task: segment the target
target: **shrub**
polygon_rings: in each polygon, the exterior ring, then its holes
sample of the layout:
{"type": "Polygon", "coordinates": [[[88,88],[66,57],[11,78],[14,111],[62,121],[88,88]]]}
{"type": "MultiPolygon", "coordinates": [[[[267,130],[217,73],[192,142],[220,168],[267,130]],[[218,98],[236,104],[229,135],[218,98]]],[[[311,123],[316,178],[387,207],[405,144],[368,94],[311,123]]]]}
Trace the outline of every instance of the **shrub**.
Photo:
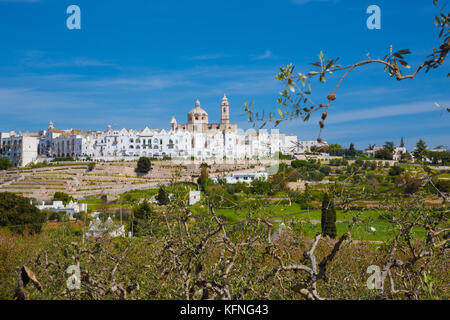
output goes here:
{"type": "Polygon", "coordinates": [[[399,166],[395,165],[391,167],[389,171],[389,175],[392,176],[396,176],[400,174],[405,170],[399,166]]]}
{"type": "Polygon", "coordinates": [[[54,196],[53,197],[53,201],[61,201],[65,204],[69,203],[73,198],[70,195],[63,192],[55,192],[54,196]]]}
{"type": "Polygon", "coordinates": [[[331,170],[332,169],[328,166],[324,166],[320,167],[319,171],[325,175],[326,176],[328,176],[330,174],[331,170]]]}
{"type": "Polygon", "coordinates": [[[243,182],[237,182],[239,183],[231,184],[226,184],[226,192],[232,195],[233,194],[242,192],[247,193],[249,192],[249,188],[247,184],[243,182]]]}
{"type": "Polygon", "coordinates": [[[153,208],[148,202],[144,202],[133,208],[133,231],[134,235],[139,236],[143,236],[152,233],[151,219],[153,218],[154,212],[153,208]]]}
{"type": "Polygon", "coordinates": [[[11,165],[10,160],[7,158],[1,158],[0,161],[0,170],[7,170],[11,165]]]}
{"type": "Polygon", "coordinates": [[[307,165],[309,163],[305,160],[294,160],[291,162],[291,166],[294,168],[300,168],[307,165]]]}
{"type": "Polygon", "coordinates": [[[390,150],[386,148],[382,148],[382,149],[376,151],[375,154],[375,158],[380,159],[388,160],[392,160],[393,159],[393,155],[391,151],[390,150]]]}
{"type": "Polygon", "coordinates": [[[435,184],[436,188],[440,190],[439,191],[443,192],[448,193],[450,192],[450,180],[438,179],[436,183],[435,184]]]}
{"type": "Polygon", "coordinates": [[[250,188],[252,193],[261,195],[269,193],[269,192],[271,188],[269,182],[262,179],[256,179],[252,181],[250,188]]]}
{"type": "Polygon", "coordinates": [[[76,160],[72,157],[56,157],[51,160],[51,162],[72,162],[76,160]]]}
{"type": "Polygon", "coordinates": [[[317,171],[312,171],[308,173],[307,180],[316,181],[322,181],[325,176],[326,175],[321,172],[317,171]]]}
{"type": "Polygon", "coordinates": [[[92,162],[88,164],[88,171],[93,171],[94,167],[95,169],[95,164],[96,163],[92,162]]]}
{"type": "Polygon", "coordinates": [[[147,157],[140,157],[137,163],[137,167],[136,171],[140,173],[148,173],[151,169],[151,162],[149,158],[147,157]]]}
{"type": "Polygon", "coordinates": [[[0,226],[4,226],[14,232],[21,233],[25,231],[32,233],[39,233],[41,230],[43,225],[46,220],[46,213],[40,211],[35,206],[31,204],[29,199],[9,192],[2,192],[0,195],[0,226]]]}
{"type": "Polygon", "coordinates": [[[398,185],[406,184],[408,184],[402,188],[405,193],[412,194],[416,192],[417,192],[421,185],[421,181],[413,181],[417,179],[418,178],[409,173],[411,172],[406,171],[406,172],[396,177],[395,183],[398,185]]]}
{"type": "Polygon", "coordinates": [[[288,179],[290,182],[294,182],[298,181],[301,177],[301,175],[299,171],[295,170],[291,170],[291,171],[288,175],[288,179]]]}

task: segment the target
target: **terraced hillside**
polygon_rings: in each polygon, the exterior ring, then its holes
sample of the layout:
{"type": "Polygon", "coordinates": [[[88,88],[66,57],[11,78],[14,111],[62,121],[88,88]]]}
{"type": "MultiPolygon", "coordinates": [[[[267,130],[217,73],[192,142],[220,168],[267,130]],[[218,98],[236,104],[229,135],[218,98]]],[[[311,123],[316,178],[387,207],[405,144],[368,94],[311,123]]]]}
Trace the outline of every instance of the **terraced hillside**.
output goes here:
{"type": "MultiPolygon", "coordinates": [[[[96,163],[94,169],[89,171],[88,164],[80,163],[50,165],[42,168],[25,168],[14,170],[0,171],[0,192],[12,192],[43,201],[50,200],[55,192],[62,191],[71,195],[76,199],[82,199],[89,196],[96,196],[105,194],[116,195],[130,190],[154,188],[159,184],[169,182],[175,175],[177,181],[192,181],[200,174],[199,164],[178,164],[171,161],[155,161],[152,165],[152,169],[149,173],[144,175],[135,172],[136,162],[102,162],[96,163]]],[[[210,164],[212,173],[223,173],[232,171],[264,169],[264,165],[260,163],[257,165],[247,162],[238,164],[220,165],[210,164]]]]}
{"type": "Polygon", "coordinates": [[[151,188],[161,183],[167,182],[175,172],[176,167],[167,165],[163,167],[158,164],[154,164],[154,169],[146,175],[137,174],[134,170],[136,163],[131,162],[129,163],[97,163],[92,171],[88,171],[88,164],[56,165],[41,168],[4,171],[0,173],[0,192],[7,191],[16,193],[41,200],[50,200],[56,191],[62,191],[71,194],[74,198],[79,199],[89,196],[103,194],[110,194],[112,195],[122,193],[132,189],[151,188]]]}

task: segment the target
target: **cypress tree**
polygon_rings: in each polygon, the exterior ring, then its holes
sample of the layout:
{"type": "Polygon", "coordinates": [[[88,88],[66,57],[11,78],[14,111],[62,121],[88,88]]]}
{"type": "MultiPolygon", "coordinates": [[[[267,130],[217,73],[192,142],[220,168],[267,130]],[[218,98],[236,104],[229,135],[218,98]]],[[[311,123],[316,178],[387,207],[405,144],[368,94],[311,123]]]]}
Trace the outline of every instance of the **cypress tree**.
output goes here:
{"type": "Polygon", "coordinates": [[[161,185],[158,191],[157,200],[160,206],[161,205],[167,205],[169,203],[169,199],[168,194],[164,187],[162,186],[161,185]]]}
{"type": "Polygon", "coordinates": [[[325,193],[324,196],[322,204],[322,209],[321,224],[322,232],[323,236],[328,236],[331,238],[336,238],[336,213],[333,200],[332,200],[328,194],[329,193],[325,193]]]}

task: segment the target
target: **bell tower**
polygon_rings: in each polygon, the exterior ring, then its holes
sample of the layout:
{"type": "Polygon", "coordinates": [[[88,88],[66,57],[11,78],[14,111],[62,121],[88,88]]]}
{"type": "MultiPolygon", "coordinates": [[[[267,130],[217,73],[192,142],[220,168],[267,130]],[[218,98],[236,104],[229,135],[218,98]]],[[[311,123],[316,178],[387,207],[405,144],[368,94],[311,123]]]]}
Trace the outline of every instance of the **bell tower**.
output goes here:
{"type": "Polygon", "coordinates": [[[228,124],[230,123],[229,112],[229,103],[227,98],[225,94],[224,95],[223,99],[222,97],[221,108],[221,124],[228,124]]]}
{"type": "Polygon", "coordinates": [[[177,126],[177,122],[174,116],[173,115],[171,122],[171,128],[174,132],[176,130],[177,126]]]}

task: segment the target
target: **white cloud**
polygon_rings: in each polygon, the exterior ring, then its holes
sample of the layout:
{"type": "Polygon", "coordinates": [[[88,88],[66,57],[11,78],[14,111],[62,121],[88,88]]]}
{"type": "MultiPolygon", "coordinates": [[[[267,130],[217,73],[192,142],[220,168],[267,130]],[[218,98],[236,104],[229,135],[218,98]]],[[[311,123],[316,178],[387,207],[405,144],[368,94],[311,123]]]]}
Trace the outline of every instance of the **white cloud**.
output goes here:
{"type": "Polygon", "coordinates": [[[199,55],[191,57],[187,57],[184,59],[189,60],[212,60],[226,58],[231,56],[227,54],[217,53],[219,54],[207,54],[199,55]]]}
{"type": "Polygon", "coordinates": [[[252,55],[253,58],[258,60],[262,60],[267,59],[274,58],[274,57],[271,51],[270,50],[266,50],[263,54],[259,55],[252,55]]]}
{"type": "Polygon", "coordinates": [[[35,68],[49,69],[53,68],[76,67],[109,67],[116,65],[108,61],[104,61],[85,57],[79,57],[71,59],[61,59],[50,57],[43,51],[18,51],[23,56],[22,63],[35,68]]]}

